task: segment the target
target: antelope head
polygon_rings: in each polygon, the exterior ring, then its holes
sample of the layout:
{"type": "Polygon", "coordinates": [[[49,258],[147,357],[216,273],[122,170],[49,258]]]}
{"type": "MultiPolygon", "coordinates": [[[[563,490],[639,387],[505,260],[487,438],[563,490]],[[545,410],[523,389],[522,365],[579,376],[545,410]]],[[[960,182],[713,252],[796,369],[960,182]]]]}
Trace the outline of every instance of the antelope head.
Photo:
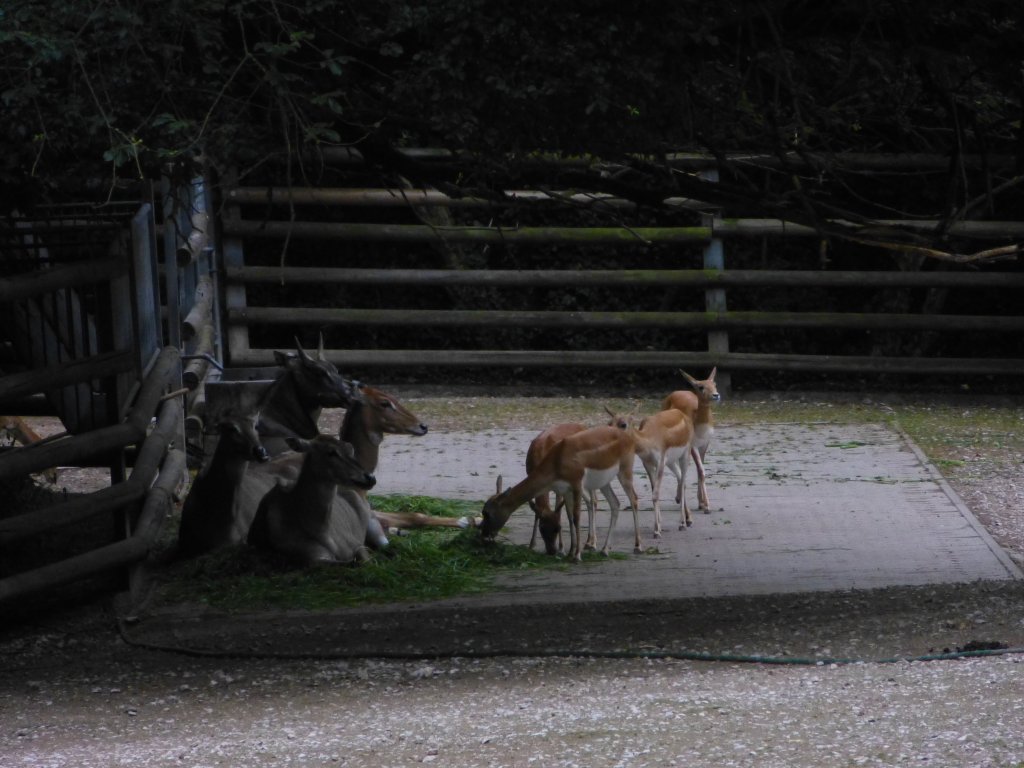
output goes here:
{"type": "Polygon", "coordinates": [[[485,502],[481,516],[477,518],[476,525],[485,540],[493,540],[498,532],[502,528],[509,516],[502,507],[502,502],[508,492],[502,490],[502,478],[499,474],[496,483],[496,493],[485,502]]]}
{"type": "Polygon", "coordinates": [[[717,371],[717,367],[713,367],[711,372],[706,380],[697,380],[686,372],[680,369],[679,372],[702,401],[718,403],[722,398],[718,392],[714,379],[717,371]]]}
{"type": "Polygon", "coordinates": [[[383,391],[360,383],[358,388],[363,405],[368,411],[375,430],[383,434],[422,436],[428,433],[428,426],[394,397],[383,391]]]}
{"type": "Polygon", "coordinates": [[[216,419],[216,424],[221,440],[228,440],[239,455],[262,463],[269,460],[270,456],[260,441],[256,426],[259,418],[259,412],[239,413],[228,411],[216,419]]]}
{"type": "Polygon", "coordinates": [[[321,434],[309,440],[298,437],[285,438],[290,448],[306,455],[305,462],[317,478],[330,481],[344,487],[369,490],[376,482],[374,475],[363,468],[356,459],[352,445],[331,435],[321,434]]]}
{"type": "Polygon", "coordinates": [[[279,357],[278,362],[291,370],[295,377],[296,386],[304,396],[316,401],[322,407],[346,407],[352,402],[360,398],[358,383],[343,377],[332,363],[324,358],[323,349],[323,338],[321,334],[316,358],[306,352],[296,338],[296,355],[279,357]]]}

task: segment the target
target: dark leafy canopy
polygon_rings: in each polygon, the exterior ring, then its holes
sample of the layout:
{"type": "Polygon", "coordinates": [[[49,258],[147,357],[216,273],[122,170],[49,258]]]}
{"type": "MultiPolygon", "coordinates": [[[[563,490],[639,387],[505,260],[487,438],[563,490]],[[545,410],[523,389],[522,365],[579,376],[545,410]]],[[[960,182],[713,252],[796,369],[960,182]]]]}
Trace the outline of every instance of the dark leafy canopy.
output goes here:
{"type": "MultiPolygon", "coordinates": [[[[923,197],[910,213],[961,216],[969,203],[995,215],[1015,193],[1016,167],[992,167],[979,188],[958,164],[965,154],[1022,155],[1021,15],[1015,2],[840,0],[831,4],[807,0],[747,2],[680,0],[634,4],[605,1],[544,4],[464,0],[341,2],[334,0],[7,0],[0,11],[0,104],[3,110],[0,168],[5,208],[56,197],[79,178],[101,193],[115,176],[157,177],[170,163],[187,172],[201,154],[217,167],[237,166],[243,174],[287,155],[307,158],[323,147],[355,145],[386,168],[430,176],[424,168],[398,168],[394,146],[435,146],[472,150],[485,162],[463,182],[500,185],[515,180],[518,160],[539,150],[593,155],[619,162],[631,154],[676,151],[803,153],[870,152],[935,153],[951,158],[947,182],[923,197]]],[[[693,179],[639,165],[642,183],[615,190],[654,201],[668,193],[718,194],[751,210],[806,218],[835,213],[885,217],[894,201],[843,182],[809,194],[786,173],[755,178],[738,172],[719,192],[693,188],[693,179]]],[[[293,181],[315,168],[307,160],[290,165],[293,181]]],[[[594,175],[574,180],[599,186],[610,182],[594,175]]]]}

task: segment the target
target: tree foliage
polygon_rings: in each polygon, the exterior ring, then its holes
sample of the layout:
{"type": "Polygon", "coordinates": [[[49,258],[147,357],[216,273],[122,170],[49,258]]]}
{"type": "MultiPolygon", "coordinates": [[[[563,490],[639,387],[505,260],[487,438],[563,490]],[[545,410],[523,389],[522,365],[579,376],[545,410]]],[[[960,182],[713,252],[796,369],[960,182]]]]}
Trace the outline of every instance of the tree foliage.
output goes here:
{"type": "Polygon", "coordinates": [[[658,0],[638,6],[599,0],[551,5],[470,0],[343,2],[336,0],[167,0],[9,0],[0,12],[0,171],[5,209],[59,197],[70,188],[101,194],[118,177],[156,178],[170,166],[188,174],[201,156],[216,168],[237,167],[243,175],[285,158],[289,181],[313,173],[318,149],[353,145],[381,167],[430,183],[430,169],[406,165],[393,149],[408,145],[470,150],[479,161],[459,183],[500,186],[516,179],[520,161],[537,152],[581,153],[628,166],[632,174],[585,173],[571,181],[655,203],[668,194],[696,194],[741,208],[818,224],[827,217],[995,216],[1019,204],[1017,164],[967,166],[967,156],[1022,155],[1021,17],[1014,2],[961,3],[948,0],[728,1],[658,0]],[[914,198],[865,185],[830,160],[837,153],[854,152],[934,153],[949,158],[949,172],[914,198]],[[753,175],[734,165],[718,187],[635,160],[681,150],[715,153],[762,152],[781,158],[777,173],[753,175]]]}

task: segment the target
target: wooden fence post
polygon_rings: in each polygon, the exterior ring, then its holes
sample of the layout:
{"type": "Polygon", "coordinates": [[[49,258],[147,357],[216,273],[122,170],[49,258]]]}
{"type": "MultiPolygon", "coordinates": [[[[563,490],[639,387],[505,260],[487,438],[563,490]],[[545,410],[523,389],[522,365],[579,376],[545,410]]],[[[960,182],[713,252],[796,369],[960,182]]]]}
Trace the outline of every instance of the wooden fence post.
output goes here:
{"type": "MultiPolygon", "coordinates": [[[[703,269],[723,271],[725,267],[724,248],[722,238],[715,236],[703,247],[703,269]]],[[[705,306],[708,313],[725,313],[727,309],[726,292],[724,288],[710,288],[705,291],[705,306]]],[[[708,351],[714,355],[729,354],[729,342],[728,331],[723,329],[708,331],[708,351]]],[[[727,370],[718,370],[716,376],[716,382],[719,392],[724,395],[728,394],[731,388],[731,373],[727,370]]],[[[712,228],[721,218],[720,212],[701,213],[701,225],[712,228]]],[[[719,178],[717,169],[708,169],[699,174],[706,181],[717,182],[719,178]]],[[[691,375],[704,376],[706,372],[691,375]]]]}
{"type": "MultiPolygon", "coordinates": [[[[247,326],[236,324],[229,324],[227,331],[227,349],[224,354],[224,362],[229,364],[232,359],[242,359],[248,355],[250,348],[249,332],[247,326]]],[[[241,236],[226,236],[222,243],[223,252],[222,256],[224,269],[244,267],[243,241],[241,236]]],[[[234,282],[226,284],[224,293],[226,311],[245,309],[247,303],[245,283],[234,282]]],[[[241,213],[239,204],[228,204],[225,200],[223,219],[224,224],[241,221],[241,213]]],[[[230,177],[225,180],[225,187],[233,187],[237,185],[237,179],[230,177]]]]}

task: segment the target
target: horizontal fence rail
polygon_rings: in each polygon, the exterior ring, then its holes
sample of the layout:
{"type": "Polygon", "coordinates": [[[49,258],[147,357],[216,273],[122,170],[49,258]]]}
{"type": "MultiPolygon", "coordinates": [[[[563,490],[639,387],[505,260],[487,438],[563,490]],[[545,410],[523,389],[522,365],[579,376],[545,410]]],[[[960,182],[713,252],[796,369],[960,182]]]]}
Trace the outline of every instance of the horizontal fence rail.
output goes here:
{"type": "MultiPolygon", "coordinates": [[[[1006,296],[1024,289],[1024,271],[971,266],[920,270],[907,259],[906,269],[830,269],[816,249],[825,236],[815,227],[769,218],[729,218],[703,202],[673,197],[664,202],[676,207],[669,226],[651,226],[651,218],[633,217],[634,203],[608,194],[593,195],[571,190],[514,189],[493,195],[452,196],[433,188],[303,187],[229,185],[224,190],[225,284],[230,366],[247,367],[273,365],[273,347],[259,341],[271,332],[286,338],[326,331],[335,341],[324,352],[333,362],[357,373],[360,368],[638,368],[718,367],[725,370],[916,374],[963,372],[1008,376],[1024,374],[1020,344],[1024,312],[988,307],[988,295],[1006,296]],[[779,243],[789,238],[802,243],[812,266],[777,269],[725,268],[724,248],[732,241],[779,243]],[[1006,339],[1002,355],[970,357],[970,341],[951,341],[947,352],[928,351],[937,340],[969,338],[1006,339]],[[616,226],[589,226],[600,218],[575,219],[588,225],[564,226],[557,211],[599,213],[606,205],[616,226]],[[836,354],[805,354],[801,348],[823,332],[837,337],[836,354]],[[441,264],[461,262],[470,253],[466,267],[409,266],[424,257],[441,264]],[[622,249],[624,269],[607,268],[609,248],[622,249]],[[492,249],[507,249],[499,268],[484,268],[492,249]],[[524,269],[506,268],[530,248],[524,269]],[[351,349],[335,348],[350,335],[361,340],[351,349]],[[970,295],[943,310],[944,295],[961,297],[970,295]],[[367,252],[331,243],[367,243],[367,252]],[[693,349],[694,336],[706,339],[707,349],[693,349]],[[516,340],[531,348],[552,340],[547,349],[515,348],[516,340]],[[665,268],[676,251],[682,268],[665,268]],[[386,254],[378,267],[366,252],[386,254]],[[691,266],[703,250],[703,269],[691,266]],[[648,259],[656,269],[633,268],[648,259]],[[647,303],[629,307],[630,296],[647,303]],[[602,255],[591,263],[591,248],[602,255]],[[623,306],[601,306],[610,299],[623,306]],[[549,257],[550,268],[536,266],[549,257]]],[[[1012,261],[1024,236],[1023,221],[960,221],[874,220],[869,228],[839,220],[827,222],[834,230],[850,227],[876,238],[927,243],[932,235],[974,243],[974,249],[1012,261]]],[[[934,157],[865,155],[777,157],[753,154],[729,156],[728,162],[753,169],[814,168],[821,161],[868,174],[945,171],[949,161],[934,157]]],[[[456,168],[468,158],[457,152],[412,149],[402,152],[418,162],[456,168]]],[[[714,157],[679,154],[663,159],[673,167],[698,173],[716,167],[714,157]]],[[[538,167],[591,167],[595,158],[532,158],[538,167]]],[[[363,162],[358,151],[327,152],[329,163],[356,169],[363,162]]]]}

